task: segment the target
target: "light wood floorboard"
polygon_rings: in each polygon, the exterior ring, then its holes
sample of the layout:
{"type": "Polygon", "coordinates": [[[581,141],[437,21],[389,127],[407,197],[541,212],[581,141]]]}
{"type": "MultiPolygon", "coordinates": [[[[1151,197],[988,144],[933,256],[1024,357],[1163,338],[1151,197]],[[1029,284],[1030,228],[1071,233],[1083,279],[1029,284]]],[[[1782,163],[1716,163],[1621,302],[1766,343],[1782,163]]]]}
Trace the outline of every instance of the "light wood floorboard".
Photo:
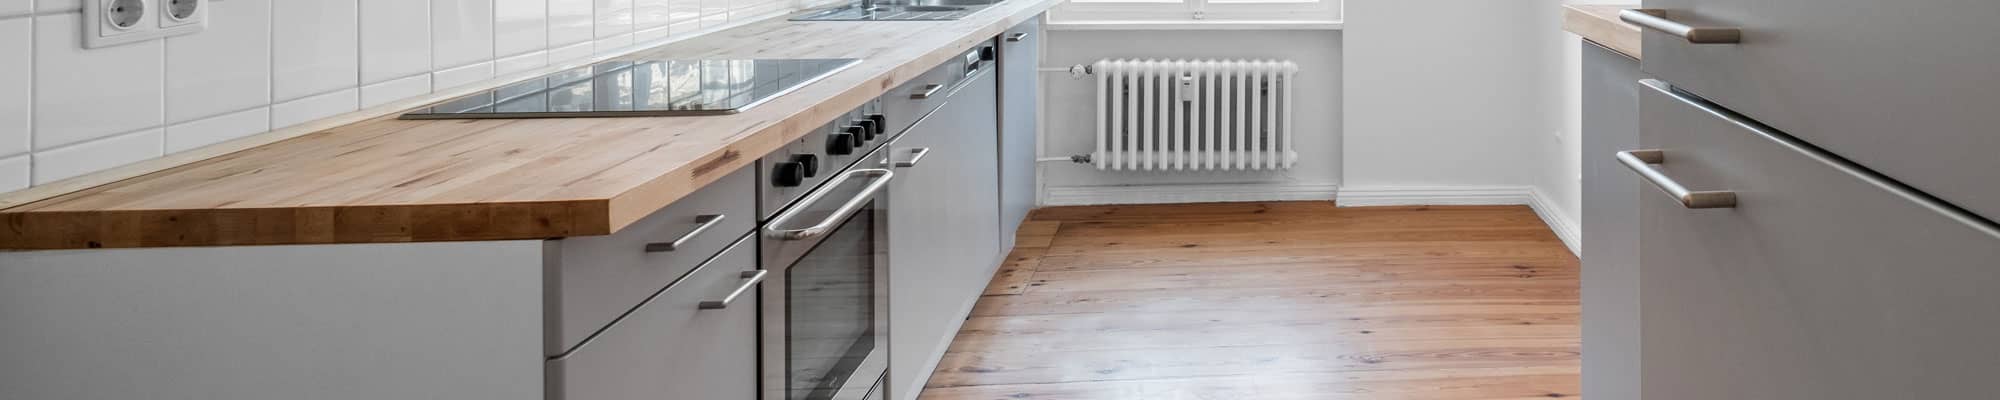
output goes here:
{"type": "Polygon", "coordinates": [[[1337,208],[1327,201],[1046,208],[1035,212],[920,397],[925,400],[1040,399],[1537,399],[1578,397],[1580,343],[1577,260],[1527,206],[1391,207],[1337,208]]]}

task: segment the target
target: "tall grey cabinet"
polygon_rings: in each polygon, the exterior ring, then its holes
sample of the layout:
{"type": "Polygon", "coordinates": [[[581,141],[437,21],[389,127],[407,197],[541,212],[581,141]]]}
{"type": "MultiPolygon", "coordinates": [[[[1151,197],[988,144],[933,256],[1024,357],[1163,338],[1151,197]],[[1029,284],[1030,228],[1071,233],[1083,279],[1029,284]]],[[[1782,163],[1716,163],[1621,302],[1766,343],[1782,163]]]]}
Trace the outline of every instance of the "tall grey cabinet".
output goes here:
{"type": "Polygon", "coordinates": [[[1016,26],[1001,35],[999,44],[1000,116],[999,147],[1000,217],[1002,228],[1000,236],[1002,250],[1011,248],[1018,228],[1036,202],[1036,166],[1038,153],[1039,75],[1042,41],[1041,22],[1038,16],[1016,26]]]}
{"type": "Polygon", "coordinates": [[[1992,398],[1990,380],[2000,369],[2000,249],[2000,158],[1991,155],[2000,149],[2000,79],[1993,78],[2000,59],[2000,31],[1989,26],[2000,2],[1940,0],[1645,0],[1658,18],[1628,17],[1645,25],[1643,70],[1661,79],[1645,81],[1640,92],[1639,147],[1618,157],[1648,189],[1640,196],[1639,227],[1641,389],[1646,399],[1775,399],[1992,398]]]}

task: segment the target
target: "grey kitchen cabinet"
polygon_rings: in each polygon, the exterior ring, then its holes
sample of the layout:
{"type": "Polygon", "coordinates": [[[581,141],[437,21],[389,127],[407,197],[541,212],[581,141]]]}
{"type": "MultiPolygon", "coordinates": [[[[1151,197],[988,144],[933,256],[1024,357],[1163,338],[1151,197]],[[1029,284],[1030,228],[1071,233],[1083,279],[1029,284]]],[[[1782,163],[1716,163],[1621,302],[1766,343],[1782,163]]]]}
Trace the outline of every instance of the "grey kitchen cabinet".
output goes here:
{"type": "Polygon", "coordinates": [[[1639,235],[1638,207],[1641,195],[1652,195],[1613,157],[1615,152],[1639,148],[1639,81],[1648,77],[1640,71],[1639,61],[1587,41],[1581,43],[1583,184],[1581,218],[1582,230],[1589,238],[1581,242],[1583,323],[1582,390],[1592,398],[1639,399],[1639,235]]]}
{"type": "Polygon", "coordinates": [[[1696,191],[1733,191],[1737,199],[1734,208],[1691,209],[1651,189],[1640,198],[1641,342],[1644,398],[1655,399],[1990,399],[1992,374],[2000,370],[2000,311],[2000,227],[1807,143],[1653,80],[1641,87],[1641,147],[1661,150],[1655,169],[1667,179],[1696,191]]]}
{"type": "Polygon", "coordinates": [[[915,399],[999,263],[999,187],[992,178],[997,176],[997,89],[995,75],[989,67],[959,84],[941,107],[919,121],[889,145],[888,163],[894,166],[898,177],[890,189],[890,203],[895,210],[891,219],[890,282],[891,363],[886,388],[891,399],[915,399]]]}
{"type": "Polygon", "coordinates": [[[1000,249],[1011,249],[1018,228],[1036,203],[1039,111],[1039,70],[1043,36],[1041,18],[1035,17],[1004,32],[1000,38],[998,76],[1000,88],[999,164],[1001,240],[1000,249]]]}
{"type": "Polygon", "coordinates": [[[545,257],[551,281],[547,290],[545,354],[553,356],[573,348],[586,338],[726,248],[739,237],[755,228],[757,217],[755,213],[756,184],[754,168],[744,168],[712,183],[612,235],[568,238],[548,241],[545,257]]]}
{"type": "Polygon", "coordinates": [[[1680,88],[1934,196],[1992,220],[2000,220],[1999,158],[1992,155],[2000,146],[2000,111],[2000,74],[1994,73],[2000,59],[2000,29],[1992,29],[1993,18],[2000,15],[2000,2],[1955,0],[1644,0],[1645,8],[1661,10],[1667,19],[1697,26],[1739,27],[1742,33],[1740,44],[1695,44],[1655,30],[1643,34],[1644,70],[1680,88]]]}
{"type": "Polygon", "coordinates": [[[547,361],[547,400],[724,399],[755,399],[757,395],[757,331],[758,299],[754,289],[764,272],[757,268],[756,239],[740,234],[737,241],[725,252],[702,265],[684,279],[656,295],[570,353],[547,361]]]}

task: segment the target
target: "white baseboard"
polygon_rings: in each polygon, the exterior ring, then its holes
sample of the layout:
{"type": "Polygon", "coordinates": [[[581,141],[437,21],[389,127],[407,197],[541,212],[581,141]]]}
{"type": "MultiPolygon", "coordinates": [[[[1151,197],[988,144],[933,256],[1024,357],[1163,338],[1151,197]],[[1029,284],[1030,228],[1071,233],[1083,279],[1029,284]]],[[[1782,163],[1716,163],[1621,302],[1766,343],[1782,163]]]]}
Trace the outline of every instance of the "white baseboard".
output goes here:
{"type": "Polygon", "coordinates": [[[1274,184],[1198,184],[1176,185],[1110,186],[1047,187],[1042,206],[1190,203],[1213,202],[1293,201],[1332,200],[1340,191],[1337,184],[1304,184],[1278,183],[1274,184]]]}
{"type": "Polygon", "coordinates": [[[1530,191],[1531,207],[1544,221],[1573,254],[1580,256],[1580,223],[1574,220],[1565,212],[1557,207],[1553,200],[1538,189],[1530,191]]]}
{"type": "Polygon", "coordinates": [[[1556,209],[1554,202],[1532,186],[1404,186],[1400,187],[1348,187],[1340,189],[1335,203],[1342,207],[1371,206],[1430,205],[1527,205],[1537,213],[1572,253],[1578,253],[1580,248],[1580,233],[1577,222],[1568,217],[1562,210],[1556,209]]]}

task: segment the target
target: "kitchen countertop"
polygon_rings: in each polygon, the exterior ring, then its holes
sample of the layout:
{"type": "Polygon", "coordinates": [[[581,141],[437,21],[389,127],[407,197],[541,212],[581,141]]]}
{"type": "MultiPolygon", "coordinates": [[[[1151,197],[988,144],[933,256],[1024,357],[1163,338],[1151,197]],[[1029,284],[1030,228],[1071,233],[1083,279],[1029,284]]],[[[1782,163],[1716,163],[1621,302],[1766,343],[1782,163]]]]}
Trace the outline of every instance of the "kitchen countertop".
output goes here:
{"type": "Polygon", "coordinates": [[[1563,10],[1563,26],[1566,31],[1579,35],[1585,39],[1635,59],[1640,59],[1642,55],[1641,32],[1639,27],[1621,21],[1617,15],[1622,11],[1632,6],[1604,5],[1564,5],[1563,10]]]}
{"type": "Polygon", "coordinates": [[[0,249],[55,249],[539,239],[612,233],[775,150],[956,55],[1057,4],[1063,0],[1009,0],[958,21],[794,22],[777,18],[636,52],[618,59],[675,58],[863,58],[864,62],[745,112],[725,116],[474,120],[398,120],[392,115],[325,130],[11,208],[0,210],[0,249]]]}

